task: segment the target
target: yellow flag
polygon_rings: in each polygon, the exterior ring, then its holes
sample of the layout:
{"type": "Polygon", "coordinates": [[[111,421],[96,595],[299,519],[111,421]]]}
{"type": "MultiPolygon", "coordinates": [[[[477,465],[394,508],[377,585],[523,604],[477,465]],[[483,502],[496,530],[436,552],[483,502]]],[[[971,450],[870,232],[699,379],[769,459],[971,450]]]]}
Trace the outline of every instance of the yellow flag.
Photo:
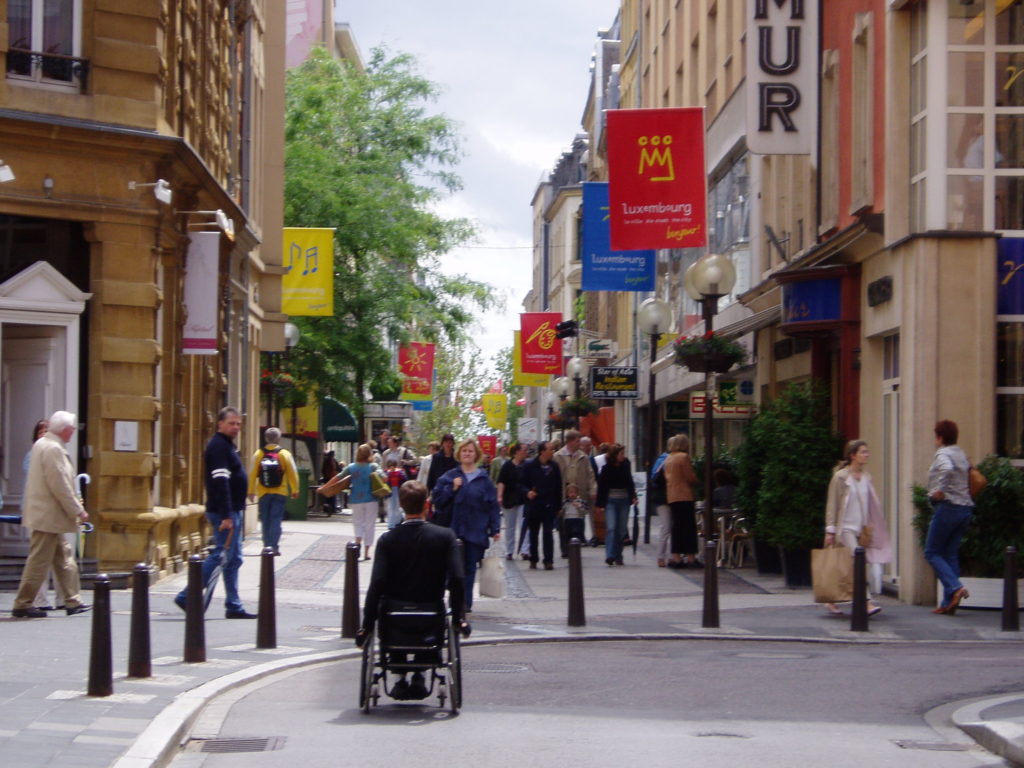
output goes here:
{"type": "Polygon", "coordinates": [[[319,228],[284,228],[283,233],[283,265],[286,271],[282,278],[282,312],[292,316],[333,316],[333,229],[319,228]]]}
{"type": "Polygon", "coordinates": [[[504,428],[507,420],[508,404],[508,395],[499,393],[487,393],[482,396],[482,406],[489,429],[500,430],[504,428]]]}
{"type": "Polygon", "coordinates": [[[512,382],[514,386],[548,387],[550,379],[549,374],[523,373],[521,363],[521,336],[520,331],[514,331],[513,360],[513,378],[512,382]]]}

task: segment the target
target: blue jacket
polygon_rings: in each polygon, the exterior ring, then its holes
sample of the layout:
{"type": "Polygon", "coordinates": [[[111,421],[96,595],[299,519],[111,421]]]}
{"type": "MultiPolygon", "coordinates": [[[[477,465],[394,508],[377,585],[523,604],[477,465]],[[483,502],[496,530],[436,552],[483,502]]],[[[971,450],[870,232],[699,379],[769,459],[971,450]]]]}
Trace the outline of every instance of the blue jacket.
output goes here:
{"type": "Polygon", "coordinates": [[[489,537],[500,532],[501,519],[496,490],[486,471],[482,471],[467,483],[461,467],[457,467],[444,473],[438,480],[432,493],[432,503],[436,510],[451,510],[450,527],[457,536],[465,541],[483,546],[487,545],[489,537]],[[463,477],[462,486],[456,491],[453,486],[453,480],[457,477],[463,477]]]}
{"type": "Polygon", "coordinates": [[[340,473],[341,477],[351,476],[352,480],[349,492],[349,504],[375,502],[378,500],[372,494],[371,490],[370,475],[380,470],[376,463],[367,462],[363,463],[353,462],[346,466],[340,473]]]}
{"type": "Polygon", "coordinates": [[[245,509],[248,483],[247,473],[238,451],[232,440],[218,431],[207,443],[204,454],[206,495],[206,513],[226,515],[245,509]]]}

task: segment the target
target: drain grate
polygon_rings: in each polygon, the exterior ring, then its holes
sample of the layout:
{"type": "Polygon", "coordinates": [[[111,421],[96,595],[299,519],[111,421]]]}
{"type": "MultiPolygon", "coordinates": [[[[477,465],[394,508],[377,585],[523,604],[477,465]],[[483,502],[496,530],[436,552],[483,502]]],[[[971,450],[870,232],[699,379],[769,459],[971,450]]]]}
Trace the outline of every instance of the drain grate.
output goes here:
{"type": "Polygon", "coordinates": [[[528,664],[522,663],[503,663],[499,662],[491,663],[479,663],[463,662],[462,667],[463,671],[475,673],[489,673],[504,674],[526,672],[532,671],[532,667],[528,664]]]}
{"type": "Polygon", "coordinates": [[[942,742],[930,742],[910,740],[893,740],[894,744],[903,749],[927,750],[932,751],[943,751],[960,752],[973,750],[975,745],[971,744],[942,742]]]}
{"type": "Polygon", "coordinates": [[[276,751],[282,749],[287,737],[236,737],[234,738],[191,739],[184,749],[191,752],[216,753],[232,753],[276,751]]]}

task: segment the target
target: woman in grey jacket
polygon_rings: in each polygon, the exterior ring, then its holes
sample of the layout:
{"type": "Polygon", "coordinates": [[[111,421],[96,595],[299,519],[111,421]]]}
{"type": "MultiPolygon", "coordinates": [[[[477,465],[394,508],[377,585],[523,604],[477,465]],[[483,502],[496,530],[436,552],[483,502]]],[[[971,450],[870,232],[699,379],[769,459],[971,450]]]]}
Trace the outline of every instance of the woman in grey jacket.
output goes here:
{"type": "Polygon", "coordinates": [[[933,503],[934,511],[926,537],[924,554],[943,586],[943,600],[933,613],[953,615],[962,600],[970,596],[961,583],[958,555],[959,546],[969,524],[974,505],[969,492],[968,478],[970,463],[962,449],[957,444],[958,428],[955,422],[943,420],[937,423],[934,430],[938,448],[928,474],[928,495],[933,503]]]}

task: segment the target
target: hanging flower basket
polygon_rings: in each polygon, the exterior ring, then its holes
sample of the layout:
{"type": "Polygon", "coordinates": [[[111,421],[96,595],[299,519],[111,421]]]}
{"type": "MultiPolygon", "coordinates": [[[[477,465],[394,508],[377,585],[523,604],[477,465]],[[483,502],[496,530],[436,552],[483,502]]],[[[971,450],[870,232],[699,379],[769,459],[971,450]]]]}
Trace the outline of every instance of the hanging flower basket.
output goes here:
{"type": "Polygon", "coordinates": [[[737,343],[712,333],[701,336],[681,338],[675,343],[676,363],[693,372],[710,372],[725,373],[734,365],[744,362],[747,354],[745,349],[737,343]]]}
{"type": "Polygon", "coordinates": [[[599,406],[592,400],[584,396],[578,398],[570,397],[562,404],[560,410],[561,416],[565,419],[591,415],[599,412],[599,406]]]}

